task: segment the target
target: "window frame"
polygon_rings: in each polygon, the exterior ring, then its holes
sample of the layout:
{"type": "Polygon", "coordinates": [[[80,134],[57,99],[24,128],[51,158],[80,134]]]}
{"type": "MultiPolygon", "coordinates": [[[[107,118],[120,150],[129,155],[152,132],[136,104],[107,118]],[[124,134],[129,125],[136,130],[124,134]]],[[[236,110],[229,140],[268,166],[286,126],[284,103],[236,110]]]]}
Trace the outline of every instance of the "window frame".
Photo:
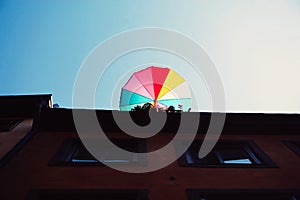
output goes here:
{"type": "Polygon", "coordinates": [[[187,153],[193,152],[197,151],[197,155],[202,144],[203,140],[198,139],[193,141],[193,142],[190,146],[186,151],[186,152],[179,157],[178,162],[181,167],[188,167],[211,168],[273,168],[278,167],[273,160],[252,140],[219,140],[211,152],[207,155],[208,157],[203,158],[203,163],[196,162],[194,163],[188,163],[187,157],[187,153]],[[230,146],[236,147],[240,146],[243,147],[245,151],[248,155],[251,160],[252,164],[225,164],[223,159],[218,154],[219,151],[218,148],[226,146],[230,146]],[[215,162],[209,163],[209,158],[214,158],[215,162]],[[207,163],[206,164],[205,159],[208,159],[207,163]]]}
{"type": "MultiPolygon", "coordinates": [[[[48,166],[106,166],[101,162],[71,162],[72,157],[75,153],[78,146],[79,145],[83,145],[80,140],[79,138],[66,138],[62,143],[52,158],[48,161],[48,166]]],[[[128,138],[117,138],[113,139],[109,139],[112,141],[131,142],[137,142],[138,144],[137,150],[142,153],[147,152],[147,143],[146,139],[140,138],[126,139],[128,138]]],[[[124,165],[125,166],[140,165],[144,166],[147,162],[147,160],[140,160],[144,157],[139,157],[136,159],[140,159],[138,163],[136,162],[131,161],[124,163],[121,162],[116,164],[124,165]]]]}

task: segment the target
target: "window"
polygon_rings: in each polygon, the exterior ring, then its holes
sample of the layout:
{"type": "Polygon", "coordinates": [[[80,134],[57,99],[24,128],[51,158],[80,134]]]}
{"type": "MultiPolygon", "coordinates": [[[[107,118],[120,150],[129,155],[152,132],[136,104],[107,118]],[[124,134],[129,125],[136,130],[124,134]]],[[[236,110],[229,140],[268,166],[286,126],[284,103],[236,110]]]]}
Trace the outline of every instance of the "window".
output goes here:
{"type": "Polygon", "coordinates": [[[10,131],[18,125],[18,124],[22,122],[22,119],[0,119],[0,132],[3,132],[10,131]]]}
{"type": "Polygon", "coordinates": [[[188,189],[187,192],[188,196],[188,200],[222,200],[226,199],[235,200],[242,200],[240,199],[247,200],[299,200],[300,198],[300,191],[294,190],[206,190],[188,189]]]}
{"type": "MultiPolygon", "coordinates": [[[[138,162],[146,164],[146,161],[137,156],[138,157],[129,157],[125,159],[123,157],[122,159],[118,158],[118,155],[104,155],[103,160],[100,162],[93,157],[84,146],[79,139],[69,139],[65,140],[61,146],[58,151],[50,161],[48,165],[74,165],[103,165],[102,161],[103,162],[121,164],[127,165],[134,164],[138,162]]],[[[135,139],[111,139],[111,141],[121,148],[122,148],[128,151],[135,152],[143,153],[147,152],[146,143],[146,139],[139,139],[133,138],[135,139]]]]}
{"type": "Polygon", "coordinates": [[[202,140],[195,140],[189,148],[179,159],[179,163],[181,166],[200,167],[274,167],[276,166],[272,161],[253,141],[245,140],[221,140],[217,143],[212,151],[204,158],[200,159],[198,155],[202,142],[202,140]]]}
{"type": "Polygon", "coordinates": [[[118,190],[113,189],[109,190],[34,190],[30,192],[28,200],[64,200],[68,199],[79,200],[93,200],[97,199],[102,200],[100,199],[111,200],[147,200],[148,198],[148,191],[146,190],[131,190],[133,189],[127,190],[118,190]]]}
{"type": "Polygon", "coordinates": [[[293,151],[299,156],[300,156],[300,141],[283,141],[284,144],[288,146],[287,147],[293,151]]]}

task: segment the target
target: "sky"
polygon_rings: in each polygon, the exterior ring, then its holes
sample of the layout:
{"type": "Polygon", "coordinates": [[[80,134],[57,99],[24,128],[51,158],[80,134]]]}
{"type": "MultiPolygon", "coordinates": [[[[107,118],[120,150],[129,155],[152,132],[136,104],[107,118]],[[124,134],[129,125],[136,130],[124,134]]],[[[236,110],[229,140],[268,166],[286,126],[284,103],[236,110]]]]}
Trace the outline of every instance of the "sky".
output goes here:
{"type": "MultiPolygon", "coordinates": [[[[155,0],[150,1],[142,0],[133,0],[129,1],[119,0],[50,0],[0,0],[0,95],[36,94],[47,93],[53,94],[53,101],[63,107],[72,108],[72,98],[74,83],[81,65],[93,49],[98,45],[109,38],[122,32],[137,28],[150,27],[156,27],[173,30],[182,33],[195,41],[203,48],[214,63],[223,83],[226,107],[226,112],[251,112],[300,113],[300,89],[299,85],[300,59],[300,0],[230,0],[226,1],[216,0],[205,1],[155,0]]],[[[172,68],[185,78],[189,82],[191,89],[196,88],[200,90],[196,95],[199,111],[211,111],[212,107],[209,90],[205,84],[205,80],[187,73],[189,64],[176,56],[162,52],[146,50],[126,55],[111,64],[99,83],[95,98],[95,107],[106,109],[118,109],[120,90],[132,73],[149,65],[154,64],[172,68]]]]}

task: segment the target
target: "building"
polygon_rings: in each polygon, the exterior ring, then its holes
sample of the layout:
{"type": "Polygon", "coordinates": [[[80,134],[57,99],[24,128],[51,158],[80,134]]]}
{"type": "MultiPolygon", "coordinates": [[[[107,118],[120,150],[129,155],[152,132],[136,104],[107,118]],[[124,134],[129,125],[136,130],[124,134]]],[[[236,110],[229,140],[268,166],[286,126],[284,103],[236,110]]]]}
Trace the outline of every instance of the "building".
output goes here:
{"type": "MultiPolygon", "coordinates": [[[[283,199],[291,200],[300,199],[300,145],[300,124],[300,114],[262,114],[228,113],[220,140],[208,156],[200,160],[197,155],[209,124],[211,113],[202,113],[196,138],[188,150],[176,161],[166,167],[156,171],[145,173],[131,173],[121,172],[106,166],[97,161],[86,149],[80,141],[73,119],[72,109],[56,109],[46,106],[39,113],[33,125],[32,137],[13,152],[9,159],[5,159],[0,170],[0,199],[114,199],[139,199],[159,200],[166,199],[208,199],[268,199],[272,200],[283,199]]],[[[132,152],[152,152],[163,147],[171,141],[177,131],[180,118],[183,114],[191,117],[197,113],[167,113],[167,120],[160,132],[151,138],[141,139],[134,138],[123,133],[114,120],[111,110],[98,110],[96,113],[100,124],[107,137],[118,146],[132,152]]],[[[131,116],[137,124],[145,125],[150,121],[146,113],[130,112],[131,116]]],[[[118,162],[129,167],[139,158],[130,157],[119,161],[117,157],[102,158],[104,162],[118,162]]],[[[77,110],[83,114],[95,111],[89,110],[77,110]]],[[[146,167],[149,160],[145,159],[143,165],[137,167],[146,167]]],[[[122,118],[123,112],[113,111],[122,118]]],[[[171,154],[177,155],[177,151],[175,146],[171,154]]],[[[15,135],[14,130],[18,130],[21,124],[10,132],[15,135]]],[[[90,131],[87,126],[86,133],[90,131]]]]}
{"type": "Polygon", "coordinates": [[[0,96],[0,140],[1,144],[0,149],[0,166],[4,164],[13,154],[13,152],[19,149],[23,144],[27,142],[33,133],[33,124],[39,124],[33,120],[38,120],[40,112],[43,107],[52,107],[52,95],[48,94],[44,94],[42,95],[27,95],[5,96],[0,96]]]}

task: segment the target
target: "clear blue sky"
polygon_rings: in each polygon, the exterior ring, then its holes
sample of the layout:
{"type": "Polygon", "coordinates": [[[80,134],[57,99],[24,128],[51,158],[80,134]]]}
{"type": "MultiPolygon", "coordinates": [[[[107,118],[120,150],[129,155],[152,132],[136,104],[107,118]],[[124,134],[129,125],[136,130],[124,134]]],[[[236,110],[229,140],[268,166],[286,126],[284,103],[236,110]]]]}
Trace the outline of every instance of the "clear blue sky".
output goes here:
{"type": "MultiPolygon", "coordinates": [[[[155,0],[149,1],[133,0],[129,1],[115,0],[93,0],[0,0],[0,95],[17,94],[52,93],[55,102],[59,103],[62,107],[72,107],[72,91],[77,72],[84,59],[95,46],[109,37],[123,31],[141,27],[159,27],[171,29],[181,32],[196,40],[204,48],[215,63],[223,81],[226,95],[226,107],[228,111],[267,112],[300,112],[300,91],[299,82],[300,62],[299,58],[300,46],[300,4],[298,0],[266,1],[262,0],[194,1],[155,0]]],[[[103,98],[97,105],[103,108],[110,108],[110,99],[103,98]]],[[[209,110],[210,102],[204,97],[203,103],[200,107],[201,110],[209,110]]]]}

